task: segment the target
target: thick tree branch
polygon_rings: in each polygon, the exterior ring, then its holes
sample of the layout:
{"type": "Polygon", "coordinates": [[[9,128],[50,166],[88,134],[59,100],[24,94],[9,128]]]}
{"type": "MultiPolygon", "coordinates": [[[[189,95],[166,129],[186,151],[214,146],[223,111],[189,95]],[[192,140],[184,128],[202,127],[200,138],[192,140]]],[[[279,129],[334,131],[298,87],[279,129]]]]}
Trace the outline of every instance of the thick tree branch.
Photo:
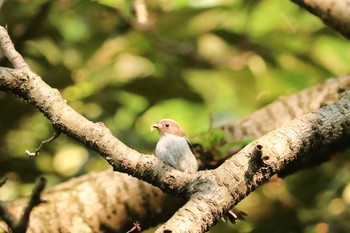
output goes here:
{"type": "Polygon", "coordinates": [[[5,28],[0,27],[0,42],[3,52],[13,64],[15,67],[19,67],[22,69],[16,69],[0,68],[0,90],[9,91],[21,97],[41,111],[52,123],[56,131],[64,133],[99,153],[112,165],[115,170],[128,173],[170,192],[175,192],[179,193],[179,190],[186,194],[186,187],[192,178],[187,173],[187,175],[164,164],[153,156],[142,154],[128,147],[112,135],[102,122],[96,123],[91,122],[71,108],[62,97],[57,89],[54,89],[47,85],[39,76],[32,72],[22,58],[14,48],[5,28]]]}
{"type": "Polygon", "coordinates": [[[88,120],[71,108],[62,97],[57,89],[53,89],[46,84],[42,79],[33,72],[14,69],[0,68],[0,89],[9,91],[19,96],[39,109],[52,123],[55,129],[73,138],[99,153],[118,171],[127,173],[160,187],[169,192],[179,192],[176,190],[181,190],[185,193],[188,182],[192,179],[190,175],[171,168],[160,161],[153,156],[142,154],[128,147],[112,135],[110,131],[105,127],[103,123],[94,123],[88,120]]]}
{"type": "MultiPolygon", "coordinates": [[[[166,191],[174,191],[179,188],[187,186],[178,186],[177,180],[183,184],[192,183],[189,193],[194,194],[191,199],[169,223],[172,227],[173,220],[179,220],[176,216],[181,216],[185,217],[181,211],[188,213],[189,209],[200,207],[202,214],[194,213],[192,218],[186,216],[187,222],[186,226],[192,231],[198,227],[208,227],[215,222],[217,218],[248,193],[275,173],[285,167],[288,162],[296,159],[305,154],[311,153],[316,148],[309,145],[326,146],[332,143],[315,141],[318,138],[338,141],[346,135],[337,133],[331,128],[340,128],[336,123],[337,121],[347,127],[346,118],[337,120],[335,117],[343,117],[335,112],[332,114],[327,114],[323,117],[322,113],[329,111],[336,106],[341,106],[342,111],[347,114],[347,104],[339,104],[324,107],[314,114],[309,114],[301,118],[290,123],[286,126],[263,137],[256,142],[249,145],[243,150],[223,164],[221,167],[213,171],[206,171],[192,176],[190,180],[182,179],[181,172],[173,171],[164,173],[164,182],[158,184],[166,191]],[[262,150],[265,151],[268,145],[273,145],[268,152],[266,157],[263,152],[264,158],[268,158],[268,165],[264,167],[263,165],[255,162],[262,160],[253,156],[257,153],[256,144],[262,145],[262,150]],[[321,136],[325,134],[317,127],[321,126],[330,129],[338,137],[321,136]],[[237,180],[237,185],[221,183],[221,186],[217,184],[217,180],[237,180]],[[303,153],[299,151],[286,151],[292,148],[299,148],[303,153]],[[195,221],[198,216],[206,216],[206,218],[195,221]],[[335,122],[324,122],[324,117],[328,117],[326,120],[335,122]],[[220,197],[215,197],[215,193],[220,193],[220,197]],[[194,227],[190,222],[196,222],[194,227]],[[234,170],[236,173],[229,175],[234,170]],[[204,194],[206,192],[210,200],[204,194]],[[261,172],[256,174],[255,170],[261,172]],[[315,120],[320,118],[320,122],[315,120]],[[238,166],[239,169],[232,168],[238,166]],[[265,138],[272,138],[268,140],[265,138]],[[165,175],[167,173],[172,175],[165,175]],[[280,151],[277,155],[276,152],[280,151]]],[[[145,155],[138,155],[149,157],[150,165],[141,161],[137,163],[141,171],[145,172],[149,172],[148,168],[155,171],[159,171],[156,165],[158,161],[152,161],[153,158],[145,155]]],[[[135,171],[134,166],[121,165],[114,165],[117,163],[125,163],[123,157],[116,157],[112,154],[109,155],[114,156],[110,158],[115,168],[121,168],[126,171],[135,171]]],[[[132,157],[134,153],[138,153],[128,148],[126,152],[124,148],[123,155],[132,157]]],[[[112,144],[112,139],[107,138],[109,143],[105,144],[103,153],[110,151],[107,147],[112,144]]],[[[105,135],[100,132],[98,137],[100,141],[104,139],[105,135]]],[[[30,73],[31,77],[30,80],[36,80],[36,76],[30,73]]],[[[155,179],[152,181],[163,182],[163,180],[155,179]]],[[[93,141],[94,135],[88,135],[93,141]]],[[[0,77],[11,77],[7,74],[0,77]]],[[[92,131],[97,129],[91,129],[87,131],[92,131]]],[[[8,72],[8,68],[3,70],[8,72]]],[[[23,90],[17,93],[23,93],[23,90]]],[[[61,116],[60,119],[66,119],[61,116]]],[[[186,220],[182,219],[181,222],[186,220]]]]}
{"type": "MultiPolygon", "coordinates": [[[[242,119],[233,121],[226,124],[221,127],[226,133],[225,136],[225,140],[229,143],[233,141],[238,141],[245,137],[253,137],[258,138],[275,129],[306,113],[314,111],[323,106],[331,104],[338,100],[341,93],[350,88],[350,76],[346,75],[331,79],[330,79],[325,82],[291,95],[281,97],[270,104],[254,112],[247,117],[242,119]]],[[[344,145],[339,145],[335,148],[323,148],[299,160],[294,161],[282,171],[278,172],[280,176],[284,176],[300,170],[304,168],[315,166],[327,160],[336,152],[347,146],[346,144],[344,145]]],[[[233,151],[237,151],[236,147],[233,151]]]]}
{"type": "Polygon", "coordinates": [[[234,120],[223,125],[220,128],[225,131],[225,139],[227,142],[238,141],[246,137],[253,137],[258,138],[279,127],[302,115],[316,110],[323,106],[332,104],[338,100],[341,93],[342,93],[346,90],[350,89],[350,75],[345,75],[330,79],[325,82],[306,89],[297,93],[280,97],[276,100],[260,109],[257,110],[246,117],[238,120],[234,120]]]}
{"type": "MultiPolygon", "coordinates": [[[[40,197],[45,201],[32,210],[27,231],[28,233],[45,232],[125,232],[131,228],[136,221],[139,221],[143,229],[159,224],[159,221],[164,221],[172,215],[181,205],[183,201],[172,196],[164,194],[161,190],[157,188],[131,176],[108,169],[100,172],[92,172],[82,176],[75,178],[51,188],[45,190],[40,197]]],[[[10,202],[4,204],[4,207],[16,218],[20,218],[23,207],[28,203],[28,198],[23,198],[18,200],[10,202]]]]}
{"type": "Polygon", "coordinates": [[[325,23],[333,28],[339,32],[344,36],[349,39],[350,37],[350,5],[348,0],[326,0],[328,1],[322,0],[291,0],[306,9],[313,14],[321,18],[325,23]]]}
{"type": "Polygon", "coordinates": [[[202,232],[209,229],[217,220],[221,216],[228,210],[260,185],[265,182],[273,175],[280,171],[291,162],[309,154],[320,148],[330,146],[341,141],[348,140],[350,136],[350,91],[346,91],[338,103],[323,107],[316,111],[302,116],[256,140],[248,145],[234,156],[223,163],[218,169],[203,172],[199,172],[199,175],[191,188],[195,190],[190,200],[181,208],[176,212],[174,216],[163,225],[157,232],[171,232],[177,230],[180,222],[182,227],[181,232],[202,232]]]}
{"type": "MultiPolygon", "coordinates": [[[[298,159],[320,148],[329,146],[339,142],[349,137],[350,113],[349,114],[350,95],[347,91],[338,103],[324,107],[313,113],[306,114],[259,139],[250,144],[215,170],[202,171],[191,175],[173,169],[159,161],[155,157],[141,154],[131,149],[115,138],[103,124],[90,122],[71,108],[62,97],[57,90],[53,89],[43,82],[40,77],[28,70],[0,68],[0,89],[9,91],[21,97],[44,113],[57,130],[68,135],[92,149],[98,152],[112,165],[115,170],[131,174],[143,180],[160,187],[163,191],[186,195],[191,198],[187,204],[178,211],[167,223],[160,228],[158,232],[176,231],[187,232],[202,232],[211,226],[227,211],[239,201],[274,174],[282,169],[291,161],[298,159]]],[[[11,61],[16,61],[11,57],[13,53],[5,53],[11,61]]]]}
{"type": "MultiPolygon", "coordinates": [[[[34,232],[33,224],[43,230],[46,225],[46,218],[41,217],[49,215],[51,220],[50,228],[53,231],[68,231],[73,224],[73,217],[69,217],[75,213],[76,205],[81,206],[79,214],[84,220],[89,218],[84,216],[90,211],[83,211],[84,207],[83,203],[72,204],[71,199],[76,200],[76,198],[66,198],[78,192],[75,187],[86,187],[78,190],[81,196],[92,196],[91,191],[105,194],[103,203],[94,206],[103,205],[105,210],[114,209],[124,209],[124,204],[131,206],[128,202],[133,203],[134,208],[127,208],[134,213],[131,215],[122,211],[118,211],[109,218],[107,222],[102,215],[95,215],[93,222],[102,224],[115,231],[126,231],[136,220],[140,221],[143,229],[155,224],[160,221],[167,219],[174,210],[180,207],[180,201],[176,206],[173,200],[170,206],[166,200],[170,197],[153,187],[146,184],[142,185],[141,181],[132,178],[125,180],[125,175],[108,170],[90,174],[69,181],[51,189],[43,194],[43,198],[49,201],[35,208],[31,217],[31,221],[28,232],[34,232]],[[121,196],[125,196],[127,192],[131,193],[126,202],[115,201],[114,192],[110,189],[115,186],[121,196]],[[144,208],[137,208],[137,206],[149,207],[149,214],[144,214],[144,208]],[[147,198],[142,198],[142,203],[140,198],[132,198],[140,195],[137,193],[144,193],[147,198]],[[53,203],[59,201],[59,205],[66,211],[58,211],[58,205],[49,203],[53,203]],[[62,216],[65,220],[63,225],[58,221],[62,216]],[[126,191],[125,187],[130,187],[126,191]],[[172,210],[167,208],[172,206],[172,210]],[[148,216],[152,216],[151,220],[148,216]]],[[[275,115],[280,114],[275,120],[270,121],[263,129],[272,130],[287,122],[291,119],[289,106],[293,106],[293,109],[297,109],[301,100],[310,101],[300,107],[298,114],[301,115],[306,112],[318,109],[320,106],[332,103],[338,99],[341,92],[348,88],[350,81],[350,77],[345,76],[328,80],[324,83],[292,95],[283,97],[243,119],[226,124],[225,129],[231,128],[228,132],[228,137],[233,137],[236,141],[255,133],[255,137],[259,137],[268,132],[257,131],[257,125],[264,123],[266,112],[271,112],[275,115]],[[246,128],[250,125],[252,129],[246,128]],[[231,130],[234,134],[230,134],[231,130]]],[[[19,217],[20,211],[27,201],[24,199],[9,203],[5,207],[10,208],[15,216],[19,217]]],[[[92,230],[98,232],[94,227],[92,230]]]]}

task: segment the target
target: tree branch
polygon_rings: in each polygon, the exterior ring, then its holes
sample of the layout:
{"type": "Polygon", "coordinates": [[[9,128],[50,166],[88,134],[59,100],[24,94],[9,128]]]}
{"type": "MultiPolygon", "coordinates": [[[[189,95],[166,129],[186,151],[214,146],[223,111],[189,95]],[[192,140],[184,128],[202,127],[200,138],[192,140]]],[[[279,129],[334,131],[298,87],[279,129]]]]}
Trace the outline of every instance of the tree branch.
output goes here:
{"type": "Polygon", "coordinates": [[[291,0],[306,9],[313,14],[321,18],[324,22],[326,24],[330,26],[339,32],[344,36],[350,40],[350,18],[349,14],[350,10],[350,5],[348,4],[348,0],[326,0],[328,1],[320,0],[291,0]]]}
{"type": "Polygon", "coordinates": [[[40,146],[36,148],[34,152],[31,152],[28,150],[25,151],[26,154],[31,157],[35,157],[39,154],[41,150],[44,145],[49,143],[53,141],[60,136],[60,132],[59,132],[55,130],[54,134],[49,138],[45,140],[41,141],[40,146]]]}
{"type": "Polygon", "coordinates": [[[23,233],[27,231],[27,226],[28,228],[31,213],[34,207],[38,206],[42,202],[41,198],[41,194],[46,185],[46,179],[42,177],[38,180],[37,184],[34,188],[32,194],[29,199],[29,201],[23,210],[23,211],[22,215],[18,218],[17,219],[2,205],[0,205],[0,216],[6,223],[11,230],[12,232],[19,233],[23,233]]]}
{"type": "Polygon", "coordinates": [[[234,120],[223,125],[220,128],[225,131],[225,140],[228,142],[241,140],[246,137],[253,137],[258,138],[302,115],[316,110],[323,106],[329,105],[337,101],[342,93],[350,88],[350,75],[344,75],[335,78],[329,79],[324,82],[291,95],[279,97],[278,99],[260,109],[257,110],[246,117],[238,120],[234,120]]]}
{"type": "MultiPolygon", "coordinates": [[[[350,115],[349,111],[350,93],[346,92],[338,103],[321,108],[315,112],[304,115],[291,122],[251,143],[233,157],[229,159],[218,168],[214,170],[201,171],[194,174],[188,174],[175,170],[159,161],[153,156],[141,154],[125,145],[113,136],[109,130],[101,123],[93,123],[76,112],[69,106],[56,89],[53,89],[43,82],[40,77],[28,70],[0,68],[0,89],[8,91],[18,95],[41,111],[51,121],[55,128],[101,154],[116,170],[130,174],[159,187],[164,191],[190,197],[189,201],[165,224],[157,232],[177,231],[186,232],[202,232],[208,229],[226,212],[239,201],[277,172],[281,170],[292,161],[307,155],[320,148],[327,147],[349,137],[350,115]]],[[[3,52],[11,57],[13,53],[3,52]]],[[[9,58],[12,62],[17,60],[9,58]]],[[[10,48],[2,46],[3,49],[10,48]]]]}
{"type": "Polygon", "coordinates": [[[33,72],[15,69],[0,68],[0,89],[9,91],[23,98],[24,100],[38,108],[52,123],[55,129],[71,137],[99,153],[112,165],[114,169],[121,172],[125,172],[157,186],[168,192],[178,192],[175,190],[181,190],[186,194],[186,186],[192,175],[183,173],[164,164],[153,156],[139,153],[128,147],[112,135],[102,122],[94,123],[88,120],[71,108],[62,97],[57,89],[53,89],[46,84],[42,79],[33,72]]]}
{"type": "MultiPolygon", "coordinates": [[[[51,188],[45,189],[41,196],[45,201],[32,210],[27,232],[96,232],[124,232],[129,231],[134,222],[139,221],[143,229],[154,226],[167,219],[183,204],[183,201],[173,196],[167,195],[157,188],[140,180],[128,175],[107,169],[107,170],[96,172],[91,172],[85,175],[67,181],[51,188]]],[[[4,206],[15,218],[20,218],[23,207],[29,202],[27,197],[3,204],[4,206]]]]}
{"type": "Polygon", "coordinates": [[[168,192],[179,192],[181,189],[184,195],[188,192],[186,187],[191,179],[190,175],[171,168],[160,161],[153,156],[142,154],[128,147],[112,135],[102,122],[94,123],[88,120],[70,107],[60,94],[58,90],[50,87],[37,75],[29,69],[22,58],[15,50],[6,30],[0,26],[0,43],[6,43],[1,45],[3,52],[13,64],[15,67],[27,67],[28,68],[18,69],[0,68],[0,90],[9,91],[21,97],[41,111],[52,123],[55,129],[71,137],[97,152],[101,155],[112,165],[114,169],[121,172],[125,172],[157,186],[168,192]]]}
{"type": "MultiPolygon", "coordinates": [[[[108,216],[113,209],[119,210],[106,221],[104,216],[100,215],[94,215],[93,222],[102,223],[110,229],[123,232],[127,231],[136,220],[140,221],[144,229],[170,217],[171,213],[182,205],[177,201],[175,205],[173,198],[170,202],[165,201],[171,197],[166,195],[157,189],[147,184],[143,185],[138,179],[129,178],[125,181],[126,176],[120,173],[114,173],[109,170],[88,174],[61,184],[43,193],[43,198],[49,202],[44,203],[34,209],[31,218],[28,233],[33,228],[33,224],[41,229],[47,226],[45,216],[50,216],[51,221],[50,228],[54,232],[59,230],[70,231],[70,226],[72,226],[74,210],[79,206],[80,211],[79,214],[83,219],[92,218],[85,215],[90,211],[83,210],[86,208],[83,203],[78,203],[74,202],[77,198],[68,198],[79,192],[81,196],[95,196],[90,192],[105,193],[103,202],[93,206],[102,206],[108,216]],[[121,196],[127,196],[131,197],[121,202],[115,201],[114,188],[118,191],[121,196]],[[125,205],[132,206],[132,215],[121,211],[125,205]],[[60,224],[59,222],[53,219],[65,218],[64,224],[60,224]],[[139,208],[136,206],[145,206],[149,210],[148,214],[144,214],[145,208],[139,208]],[[141,192],[148,198],[144,199],[134,198],[140,196],[141,192]],[[58,205],[49,203],[58,203],[65,212],[59,211],[58,205]],[[83,190],[77,187],[85,187],[83,190]]],[[[224,128],[227,132],[228,138],[233,138],[232,140],[236,141],[255,133],[255,137],[259,137],[268,132],[256,130],[264,121],[267,122],[265,117],[269,111],[273,115],[280,116],[269,122],[263,129],[270,131],[289,121],[292,116],[288,116],[289,112],[297,112],[300,116],[306,112],[318,109],[322,105],[330,104],[338,99],[340,95],[345,89],[349,88],[350,77],[344,76],[338,78],[327,80],[326,82],[307,89],[292,95],[283,97],[266,106],[247,117],[237,121],[229,122],[224,128]],[[308,102],[302,106],[298,105],[300,99],[308,102]],[[293,110],[300,108],[300,110],[290,111],[288,106],[293,106],[293,110]]],[[[9,208],[16,217],[19,217],[21,208],[27,201],[24,199],[9,203],[5,207],[9,208]]],[[[98,233],[98,228],[94,228],[96,225],[91,225],[93,231],[98,233]]],[[[305,159],[309,158],[309,156],[302,158],[305,159]]]]}
{"type": "MultiPolygon", "coordinates": [[[[220,128],[225,131],[225,139],[228,143],[241,140],[245,137],[253,137],[258,138],[275,129],[289,122],[293,119],[309,112],[315,111],[323,106],[331,104],[338,100],[341,94],[346,90],[350,89],[350,76],[346,75],[331,79],[330,79],[325,82],[291,95],[280,97],[270,104],[254,112],[247,117],[227,123],[220,128]]],[[[296,172],[304,168],[315,166],[329,159],[335,152],[347,147],[346,143],[345,145],[339,145],[335,148],[331,148],[314,151],[313,153],[288,165],[284,170],[279,172],[280,177],[296,172]]],[[[233,148],[232,151],[237,151],[237,148],[233,148]]]]}
{"type": "Polygon", "coordinates": [[[22,232],[26,232],[29,223],[30,215],[34,207],[42,203],[41,196],[41,194],[44,189],[46,185],[46,180],[44,177],[40,177],[38,181],[36,186],[34,188],[31,197],[20,218],[16,223],[14,228],[14,232],[18,233],[22,232]]]}
{"type": "Polygon", "coordinates": [[[0,179],[0,188],[6,183],[7,179],[8,178],[4,177],[0,179]]]}
{"type": "Polygon", "coordinates": [[[200,172],[192,187],[195,191],[190,200],[181,208],[177,211],[173,217],[157,230],[157,232],[171,232],[177,230],[180,222],[182,227],[180,232],[202,232],[208,230],[217,220],[222,215],[260,185],[265,182],[273,175],[280,171],[291,162],[309,154],[322,147],[327,147],[344,140],[348,140],[350,136],[350,91],[345,91],[338,103],[323,107],[312,113],[308,113],[273,131],[251,143],[231,158],[227,160],[218,169],[200,172]]]}
{"type": "Polygon", "coordinates": [[[10,61],[14,67],[18,69],[22,69],[28,71],[30,71],[30,69],[28,65],[24,60],[22,56],[16,51],[12,42],[8,34],[6,29],[4,27],[0,26],[0,43],[1,49],[4,54],[10,61]]]}
{"type": "Polygon", "coordinates": [[[15,219],[8,211],[3,205],[4,204],[0,204],[0,218],[7,224],[7,228],[12,229],[14,228],[15,219]]]}
{"type": "Polygon", "coordinates": [[[132,0],[132,5],[133,9],[135,12],[136,17],[137,21],[142,27],[142,25],[146,26],[145,25],[149,24],[149,21],[147,8],[145,3],[144,0],[132,0]]]}

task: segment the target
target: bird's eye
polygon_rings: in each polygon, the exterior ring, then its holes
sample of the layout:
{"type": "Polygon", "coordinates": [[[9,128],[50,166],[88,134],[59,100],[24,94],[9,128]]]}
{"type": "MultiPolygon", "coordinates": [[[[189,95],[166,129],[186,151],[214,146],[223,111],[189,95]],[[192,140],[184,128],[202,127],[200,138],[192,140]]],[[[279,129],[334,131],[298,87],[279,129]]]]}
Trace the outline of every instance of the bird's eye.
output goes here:
{"type": "Polygon", "coordinates": [[[169,127],[169,124],[165,124],[166,127],[169,127]]]}

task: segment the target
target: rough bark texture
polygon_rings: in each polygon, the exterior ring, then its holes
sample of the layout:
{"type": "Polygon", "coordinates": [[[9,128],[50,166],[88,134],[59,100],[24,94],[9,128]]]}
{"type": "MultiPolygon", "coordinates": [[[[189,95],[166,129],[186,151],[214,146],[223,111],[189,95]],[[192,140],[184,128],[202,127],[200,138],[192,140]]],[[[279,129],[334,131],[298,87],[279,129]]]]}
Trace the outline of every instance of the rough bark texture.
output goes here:
{"type": "Polygon", "coordinates": [[[291,0],[298,4],[302,7],[306,9],[310,12],[319,17],[328,25],[335,29],[348,39],[350,38],[350,14],[349,16],[350,9],[350,5],[348,0],[291,0]]]}
{"type": "MultiPolygon", "coordinates": [[[[159,161],[153,156],[141,154],[125,145],[113,136],[107,128],[101,123],[93,123],[76,112],[69,106],[56,89],[52,89],[35,74],[22,65],[24,63],[21,56],[12,51],[13,47],[7,38],[5,29],[0,27],[0,42],[5,54],[17,69],[0,68],[0,89],[13,93],[34,106],[47,117],[58,131],[67,135],[99,153],[112,165],[115,170],[131,174],[136,177],[157,186],[165,192],[169,192],[188,197],[188,202],[175,213],[157,232],[202,232],[207,230],[228,210],[270,177],[283,169],[291,162],[306,156],[321,148],[328,148],[349,138],[350,130],[350,92],[345,92],[339,102],[321,108],[314,112],[303,115],[251,143],[216,169],[198,172],[193,174],[177,171],[159,161]]],[[[47,191],[44,195],[49,201],[35,208],[31,215],[29,227],[40,232],[54,232],[57,228],[63,231],[105,231],[119,227],[128,228],[120,222],[115,225],[109,222],[109,218],[120,213],[131,216],[134,210],[137,217],[147,216],[152,212],[144,206],[158,195],[152,190],[146,193],[147,198],[143,199],[145,187],[136,188],[136,200],[129,202],[123,198],[130,196],[130,189],[132,185],[139,186],[136,181],[124,180],[120,186],[116,180],[116,188],[110,182],[114,175],[92,177],[90,182],[85,182],[79,178],[74,185],[69,186],[74,188],[67,190],[67,183],[57,187],[56,191],[47,191]],[[118,198],[126,205],[116,205],[110,208],[109,204],[117,202],[118,198]],[[50,230],[50,220],[56,228],[50,230]],[[70,214],[68,219],[65,212],[70,214]],[[47,214],[46,210],[53,210],[47,214]]],[[[14,202],[6,206],[14,213],[18,213],[18,206],[24,205],[14,202]]],[[[125,221],[131,224],[135,220],[131,218],[125,221]]],[[[116,179],[123,179],[118,175],[116,179]]],[[[136,179],[123,175],[129,179],[136,179]]]]}
{"type": "Polygon", "coordinates": [[[225,138],[228,142],[233,141],[241,140],[245,137],[254,137],[258,138],[275,129],[306,113],[314,111],[323,106],[331,104],[338,100],[341,93],[350,88],[350,76],[346,75],[347,76],[340,76],[336,78],[330,79],[325,82],[291,95],[280,97],[276,100],[262,108],[252,113],[247,117],[230,122],[220,127],[222,129],[226,131],[225,138]]]}
{"type": "Polygon", "coordinates": [[[350,91],[346,91],[342,96],[340,101],[328,106],[323,107],[313,113],[308,113],[273,131],[251,143],[241,150],[236,155],[229,159],[218,168],[210,171],[199,172],[199,176],[192,186],[194,193],[190,200],[181,208],[176,212],[174,216],[165,223],[157,232],[165,232],[174,231],[179,228],[172,227],[177,223],[183,222],[181,232],[202,232],[206,230],[216,222],[219,216],[223,215],[223,211],[227,210],[263,183],[267,181],[271,176],[280,171],[291,162],[309,154],[318,149],[328,147],[341,141],[349,140],[350,134],[350,91]]]}
{"type": "Polygon", "coordinates": [[[14,68],[21,69],[22,69],[29,72],[30,68],[23,58],[13,47],[12,41],[11,40],[7,33],[6,29],[5,28],[0,26],[0,38],[1,44],[0,42],[1,49],[4,54],[10,61],[14,68]]]}
{"type": "Polygon", "coordinates": [[[101,154],[113,167],[117,171],[128,173],[143,180],[160,187],[164,190],[177,193],[181,190],[186,193],[184,186],[188,185],[188,180],[192,179],[189,174],[185,174],[166,165],[151,155],[142,154],[128,147],[112,135],[102,122],[96,123],[89,121],[70,107],[62,97],[56,88],[54,89],[47,85],[41,78],[31,71],[25,71],[16,69],[0,68],[0,90],[9,91],[21,97],[27,102],[33,105],[45,115],[52,123],[56,130],[69,136],[101,154]]]}
{"type": "MultiPolygon", "coordinates": [[[[158,189],[149,185],[138,185],[141,181],[131,178],[126,181],[127,185],[119,185],[118,182],[123,182],[125,175],[108,171],[104,171],[87,175],[60,185],[44,193],[44,199],[48,199],[46,195],[57,197],[63,196],[64,197],[76,192],[76,187],[83,187],[91,183],[98,183],[86,189],[80,190],[82,192],[87,192],[87,197],[91,191],[96,192],[102,192],[105,194],[103,202],[111,209],[125,209],[130,211],[134,214],[117,214],[113,215],[105,221],[106,217],[98,215],[94,215],[94,223],[90,227],[102,226],[106,226],[106,229],[128,229],[132,224],[136,220],[140,221],[143,228],[151,225],[153,219],[148,217],[159,218],[157,222],[161,222],[160,217],[169,218],[173,210],[181,206],[179,202],[170,204],[166,201],[168,197],[158,189]],[[126,208],[123,202],[115,201],[115,192],[107,191],[118,185],[118,191],[119,193],[127,192],[126,198],[131,198],[136,194],[142,192],[144,188],[157,190],[149,192],[158,192],[158,199],[160,203],[154,209],[152,195],[143,196],[143,200],[137,199],[130,199],[134,207],[147,205],[147,202],[152,209],[148,215],[141,214],[145,211],[141,208],[132,208],[128,204],[126,208]],[[134,186],[131,193],[128,185],[134,186]],[[94,191],[95,188],[102,189],[99,191],[94,191]],[[97,185],[102,181],[104,185],[97,185]],[[118,222],[118,227],[113,223],[118,222]],[[175,208],[169,210],[168,207],[175,208]]],[[[294,95],[282,97],[283,103],[280,98],[267,106],[255,112],[246,118],[228,123],[223,128],[228,131],[228,139],[239,140],[247,136],[253,135],[259,137],[268,132],[256,130],[258,125],[269,120],[264,117],[267,112],[273,112],[280,113],[280,117],[277,118],[262,129],[270,131],[289,121],[289,106],[293,105],[295,110],[302,101],[300,100],[310,100],[309,104],[304,104],[298,112],[301,115],[309,111],[314,110],[321,106],[335,101],[339,98],[339,94],[349,87],[350,77],[343,76],[335,79],[331,79],[324,83],[295,94],[294,95]]],[[[55,208],[55,201],[50,201],[51,204],[44,204],[35,208],[31,217],[31,222],[35,222],[36,225],[46,227],[47,218],[43,218],[39,213],[44,213],[49,216],[52,222],[50,228],[62,231],[69,230],[68,226],[74,226],[73,221],[76,215],[81,216],[85,219],[84,212],[74,212],[71,208],[76,209],[81,203],[74,203],[80,199],[69,198],[64,200],[57,199],[61,208],[68,211],[57,212],[55,208]],[[59,220],[62,214],[66,222],[59,220]]],[[[27,199],[25,198],[18,201],[6,204],[17,217],[20,211],[27,203],[27,199]]],[[[235,166],[242,167],[241,162],[237,161],[235,166]]],[[[101,211],[94,211],[94,213],[101,213],[101,211]]],[[[0,78],[0,83],[5,79],[0,78]]],[[[201,210],[203,207],[195,207],[201,210]]],[[[192,208],[187,207],[186,211],[192,208]]],[[[74,227],[79,227],[76,223],[74,227]]],[[[198,203],[193,202],[194,206],[198,203]]],[[[103,227],[99,230],[104,231],[103,227]]],[[[84,225],[84,221],[80,222],[84,225]]],[[[78,208],[82,210],[85,208],[78,208]]]]}
{"type": "MultiPolygon", "coordinates": [[[[159,189],[135,178],[122,173],[114,172],[110,169],[99,172],[93,172],[48,189],[42,194],[42,198],[45,202],[34,208],[32,212],[27,232],[34,233],[43,232],[125,232],[132,228],[134,222],[140,221],[142,227],[145,228],[156,225],[159,221],[163,221],[173,213],[181,205],[182,201],[174,197],[165,194],[159,189]],[[169,205],[170,201],[174,205],[169,205]]],[[[6,204],[5,206],[17,219],[20,215],[23,207],[27,204],[28,198],[23,198],[6,204]]]]}
{"type": "MultiPolygon", "coordinates": [[[[338,100],[341,93],[350,88],[350,76],[346,75],[331,79],[330,79],[325,82],[304,90],[298,93],[281,97],[270,104],[254,112],[245,118],[227,123],[220,128],[226,132],[225,140],[228,142],[236,141],[248,136],[258,138],[275,129],[306,113],[314,111],[322,107],[333,103],[338,100]]],[[[346,143],[339,143],[336,147],[328,148],[327,149],[323,148],[312,153],[306,157],[294,161],[290,164],[282,171],[278,172],[280,176],[284,176],[299,170],[317,165],[329,159],[331,155],[345,147],[348,147],[346,143]]]]}

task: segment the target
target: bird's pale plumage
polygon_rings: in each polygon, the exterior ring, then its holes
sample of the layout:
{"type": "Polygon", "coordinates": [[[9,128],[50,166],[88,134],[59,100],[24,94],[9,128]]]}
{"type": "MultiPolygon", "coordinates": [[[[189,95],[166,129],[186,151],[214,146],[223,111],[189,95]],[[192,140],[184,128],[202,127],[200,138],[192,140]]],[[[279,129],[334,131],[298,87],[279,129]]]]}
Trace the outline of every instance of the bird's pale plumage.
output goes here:
{"type": "MultiPolygon", "coordinates": [[[[195,172],[198,170],[198,166],[197,161],[195,157],[190,148],[190,144],[189,140],[185,136],[185,134],[182,130],[177,122],[173,120],[169,119],[162,119],[158,123],[151,125],[151,131],[157,129],[160,137],[156,147],[155,154],[157,157],[165,163],[177,169],[182,171],[195,172]]],[[[226,216],[234,223],[237,219],[243,220],[247,214],[235,208],[231,208],[226,216]]],[[[226,220],[223,221],[226,222],[226,220]]]]}
{"type": "Polygon", "coordinates": [[[155,154],[157,158],[161,160],[165,163],[179,170],[183,171],[194,172],[198,170],[198,166],[197,161],[195,157],[190,148],[190,144],[189,140],[185,136],[185,134],[182,130],[177,122],[173,120],[169,119],[161,119],[158,123],[151,125],[151,131],[157,129],[160,137],[156,147],[155,154]]]}

